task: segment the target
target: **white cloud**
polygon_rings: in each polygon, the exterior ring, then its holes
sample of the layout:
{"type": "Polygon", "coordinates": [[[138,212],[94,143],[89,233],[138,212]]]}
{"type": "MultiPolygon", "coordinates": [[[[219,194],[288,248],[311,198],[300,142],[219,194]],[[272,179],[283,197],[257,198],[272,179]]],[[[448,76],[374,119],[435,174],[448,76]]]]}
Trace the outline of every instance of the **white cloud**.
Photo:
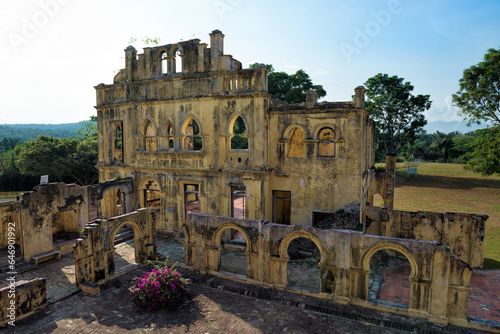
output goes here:
{"type": "Polygon", "coordinates": [[[439,101],[434,101],[434,102],[430,110],[424,112],[426,119],[431,122],[436,121],[448,121],[446,122],[455,121],[461,121],[462,117],[457,114],[458,109],[452,103],[452,96],[450,95],[444,98],[443,100],[439,101]]]}

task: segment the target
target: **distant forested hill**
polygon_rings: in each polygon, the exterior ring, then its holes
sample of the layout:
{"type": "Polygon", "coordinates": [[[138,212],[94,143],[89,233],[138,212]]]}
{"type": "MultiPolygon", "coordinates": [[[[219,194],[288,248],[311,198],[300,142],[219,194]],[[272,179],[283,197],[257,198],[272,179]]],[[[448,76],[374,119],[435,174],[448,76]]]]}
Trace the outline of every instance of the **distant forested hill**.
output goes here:
{"type": "Polygon", "coordinates": [[[78,136],[78,132],[84,125],[88,121],[82,121],[84,122],[60,124],[6,124],[0,125],[0,140],[5,137],[20,138],[22,142],[34,140],[40,135],[42,135],[59,138],[70,138],[74,136],[78,136]]]}

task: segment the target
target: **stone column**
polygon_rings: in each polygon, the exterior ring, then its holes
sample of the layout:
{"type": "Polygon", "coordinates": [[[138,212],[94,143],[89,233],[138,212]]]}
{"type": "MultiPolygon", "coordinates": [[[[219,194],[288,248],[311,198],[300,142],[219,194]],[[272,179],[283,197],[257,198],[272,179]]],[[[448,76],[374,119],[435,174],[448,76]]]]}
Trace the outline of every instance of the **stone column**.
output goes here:
{"type": "Polygon", "coordinates": [[[317,92],[313,90],[309,90],[307,91],[306,92],[306,109],[313,109],[317,101],[317,92]]]}
{"type": "Polygon", "coordinates": [[[355,88],[355,108],[364,109],[365,107],[365,95],[366,89],[363,87],[365,86],[359,86],[355,88]]]}
{"type": "Polygon", "coordinates": [[[134,62],[136,59],[137,53],[136,49],[132,46],[128,46],[125,50],[125,65],[126,63],[125,70],[125,74],[127,82],[132,82],[133,80],[133,66],[134,62]]]}

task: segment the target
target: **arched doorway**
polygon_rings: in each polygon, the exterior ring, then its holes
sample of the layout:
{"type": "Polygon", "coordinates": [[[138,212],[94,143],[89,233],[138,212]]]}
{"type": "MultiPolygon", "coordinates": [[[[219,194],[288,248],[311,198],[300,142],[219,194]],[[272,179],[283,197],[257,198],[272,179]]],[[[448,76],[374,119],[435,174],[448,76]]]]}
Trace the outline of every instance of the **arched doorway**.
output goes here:
{"type": "Polygon", "coordinates": [[[117,232],[115,233],[113,243],[115,252],[114,259],[115,268],[115,272],[118,272],[124,268],[136,264],[136,256],[135,241],[136,237],[134,229],[128,224],[124,224],[118,228],[117,232]]]}
{"type": "Polygon", "coordinates": [[[370,259],[370,273],[368,285],[368,301],[379,304],[383,304],[387,306],[408,309],[410,301],[411,285],[409,278],[411,274],[411,266],[409,261],[404,254],[392,249],[381,249],[372,255],[370,259]]]}
{"type": "Polygon", "coordinates": [[[287,253],[289,258],[287,266],[287,286],[295,289],[304,290],[315,293],[320,293],[321,275],[321,270],[319,266],[321,259],[321,254],[319,248],[312,240],[303,237],[299,237],[292,240],[288,246],[287,253]]]}
{"type": "Polygon", "coordinates": [[[235,224],[229,224],[220,229],[215,233],[216,243],[219,247],[220,253],[220,271],[244,276],[247,277],[247,259],[245,254],[249,247],[248,234],[239,226],[235,224]],[[241,238],[239,243],[234,243],[235,239],[231,239],[227,238],[227,232],[232,230],[236,234],[242,237],[241,238]]]}

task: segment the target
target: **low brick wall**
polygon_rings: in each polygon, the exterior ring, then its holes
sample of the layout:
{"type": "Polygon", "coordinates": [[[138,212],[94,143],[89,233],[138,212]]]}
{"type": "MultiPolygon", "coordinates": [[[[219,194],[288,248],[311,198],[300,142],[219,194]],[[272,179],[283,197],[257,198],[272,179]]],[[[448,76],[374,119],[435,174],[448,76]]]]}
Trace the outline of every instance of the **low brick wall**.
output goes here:
{"type": "Polygon", "coordinates": [[[43,278],[38,278],[28,281],[17,281],[14,285],[5,287],[0,290],[0,326],[7,324],[15,324],[15,322],[28,316],[47,305],[46,292],[46,280],[43,278]]]}
{"type": "Polygon", "coordinates": [[[435,241],[450,248],[450,252],[466,262],[473,268],[483,268],[485,224],[488,216],[484,215],[461,213],[443,213],[419,211],[420,212],[413,212],[393,210],[386,207],[379,207],[367,206],[364,217],[365,229],[366,234],[397,238],[430,241],[435,241]]]}

